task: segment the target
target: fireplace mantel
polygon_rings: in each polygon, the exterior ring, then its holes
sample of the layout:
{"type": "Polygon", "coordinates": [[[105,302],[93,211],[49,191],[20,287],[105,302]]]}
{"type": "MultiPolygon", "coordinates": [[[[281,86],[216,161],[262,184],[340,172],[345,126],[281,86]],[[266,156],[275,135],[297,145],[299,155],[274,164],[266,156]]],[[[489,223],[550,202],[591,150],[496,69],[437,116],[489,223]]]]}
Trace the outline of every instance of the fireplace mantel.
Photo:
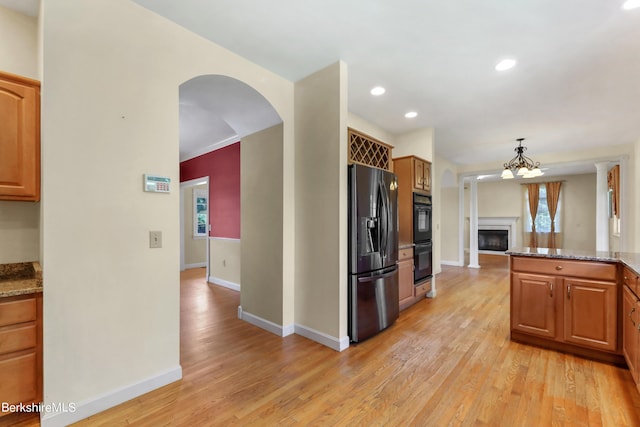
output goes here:
{"type": "MultiPolygon", "coordinates": [[[[509,247],[510,249],[518,246],[517,239],[517,231],[516,224],[520,217],[478,217],[478,230],[507,230],[509,233],[509,247]]],[[[489,253],[497,253],[495,252],[486,252],[489,253]]],[[[469,217],[467,217],[467,221],[469,221],[469,217]]],[[[479,252],[485,253],[485,251],[481,251],[479,252]]]]}

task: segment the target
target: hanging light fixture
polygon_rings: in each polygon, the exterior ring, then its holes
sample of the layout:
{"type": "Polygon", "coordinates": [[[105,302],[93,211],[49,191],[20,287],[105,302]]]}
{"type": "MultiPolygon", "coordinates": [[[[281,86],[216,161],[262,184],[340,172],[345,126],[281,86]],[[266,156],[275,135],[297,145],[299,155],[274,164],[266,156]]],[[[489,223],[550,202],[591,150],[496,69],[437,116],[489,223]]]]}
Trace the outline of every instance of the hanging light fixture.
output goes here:
{"type": "Polygon", "coordinates": [[[515,174],[524,178],[531,178],[543,175],[543,173],[540,169],[540,162],[533,162],[533,160],[523,154],[528,148],[522,146],[522,142],[525,138],[518,138],[517,140],[519,144],[514,150],[518,154],[507,163],[504,164],[504,169],[501,175],[502,179],[513,179],[515,174]]]}

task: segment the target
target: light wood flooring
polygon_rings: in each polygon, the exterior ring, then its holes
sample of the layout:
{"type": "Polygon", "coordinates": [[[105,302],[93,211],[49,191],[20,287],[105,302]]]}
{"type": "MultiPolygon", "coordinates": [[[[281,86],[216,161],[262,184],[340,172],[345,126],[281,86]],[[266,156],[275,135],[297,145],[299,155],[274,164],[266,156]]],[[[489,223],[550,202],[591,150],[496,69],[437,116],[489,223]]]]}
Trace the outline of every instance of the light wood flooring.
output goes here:
{"type": "MultiPolygon", "coordinates": [[[[230,425],[285,426],[640,426],[640,396],[626,369],[509,341],[509,290],[507,257],[481,256],[481,269],[443,266],[443,271],[437,278],[437,298],[424,300],[402,312],[398,321],[383,333],[339,353],[297,335],[281,338],[237,319],[239,293],[205,282],[202,268],[183,272],[181,288],[181,361],[184,379],[80,422],[77,426],[114,426],[129,425],[154,426],[226,426],[230,425]]],[[[14,425],[32,426],[38,423],[32,418],[13,418],[14,425]]]]}

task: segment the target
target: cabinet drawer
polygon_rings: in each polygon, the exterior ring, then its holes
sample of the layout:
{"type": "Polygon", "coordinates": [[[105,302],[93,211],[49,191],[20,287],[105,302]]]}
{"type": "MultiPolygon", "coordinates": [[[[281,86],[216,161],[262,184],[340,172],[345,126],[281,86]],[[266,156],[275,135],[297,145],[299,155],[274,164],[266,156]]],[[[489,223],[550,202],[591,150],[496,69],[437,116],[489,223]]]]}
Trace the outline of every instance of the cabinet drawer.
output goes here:
{"type": "Polygon", "coordinates": [[[414,286],[414,294],[416,298],[423,297],[428,292],[431,290],[431,281],[429,280],[427,281],[422,283],[414,286]]]}
{"type": "Polygon", "coordinates": [[[0,299],[0,327],[24,322],[33,321],[36,319],[36,302],[35,298],[30,298],[26,299],[22,299],[3,302],[0,299]]]}
{"type": "Polygon", "coordinates": [[[6,402],[10,404],[21,402],[28,402],[37,398],[38,393],[36,361],[36,352],[17,357],[0,361],[0,378],[3,378],[0,382],[0,402],[6,402]]]}
{"type": "Polygon", "coordinates": [[[0,354],[10,353],[12,352],[36,347],[37,337],[35,324],[23,327],[0,330],[0,354]]]}
{"type": "Polygon", "coordinates": [[[638,277],[634,271],[625,266],[623,269],[623,283],[628,286],[631,291],[637,295],[638,293],[638,277]]]}
{"type": "Polygon", "coordinates": [[[413,248],[406,248],[404,249],[400,249],[398,259],[401,260],[409,259],[413,259],[413,248]]]}
{"type": "Polygon", "coordinates": [[[511,261],[512,270],[540,274],[549,274],[563,276],[580,277],[599,280],[616,281],[616,264],[611,264],[602,262],[580,261],[566,260],[546,258],[522,257],[512,257],[511,261]]]}

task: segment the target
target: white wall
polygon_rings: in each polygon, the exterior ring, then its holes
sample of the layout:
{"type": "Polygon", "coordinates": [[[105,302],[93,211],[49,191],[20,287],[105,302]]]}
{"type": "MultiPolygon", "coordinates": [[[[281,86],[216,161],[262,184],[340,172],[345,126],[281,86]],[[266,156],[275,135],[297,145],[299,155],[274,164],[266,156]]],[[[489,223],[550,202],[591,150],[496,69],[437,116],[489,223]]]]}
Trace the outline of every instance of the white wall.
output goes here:
{"type": "Polygon", "coordinates": [[[347,100],[346,64],[338,62],[296,83],[295,92],[296,114],[296,283],[295,306],[296,332],[317,337],[325,336],[332,347],[340,349],[348,345],[347,328],[347,100]]]}
{"type": "MultiPolygon", "coordinates": [[[[178,88],[181,83],[201,74],[220,74],[239,79],[256,89],[272,104],[284,122],[283,139],[284,158],[290,161],[293,156],[293,84],[158,16],[127,0],[46,0],[42,9],[44,47],[43,110],[43,184],[44,362],[44,402],[76,402],[80,405],[75,414],[44,415],[43,425],[66,424],[180,377],[179,342],[179,217],[178,88]],[[171,177],[174,189],[171,194],[151,194],[142,192],[142,173],[153,173],[171,177]],[[163,249],[148,249],[148,230],[163,231],[163,249]],[[109,185],[96,189],[96,180],[108,179],[109,185]]],[[[284,250],[293,254],[292,224],[283,222],[284,250]]],[[[282,299],[284,283],[264,283],[271,298],[282,299]]],[[[283,282],[293,283],[293,258],[284,268],[283,282]]],[[[292,203],[283,202],[284,217],[293,217],[292,203]]],[[[293,175],[293,162],[283,164],[282,174],[293,175]]],[[[284,184],[280,191],[292,195],[293,184],[284,184]]]]}
{"type": "MultiPolygon", "coordinates": [[[[0,264],[39,260],[40,220],[40,203],[11,201],[0,201],[0,264]]],[[[34,79],[39,79],[37,42],[38,36],[37,20],[0,6],[0,70],[34,79]]]]}

